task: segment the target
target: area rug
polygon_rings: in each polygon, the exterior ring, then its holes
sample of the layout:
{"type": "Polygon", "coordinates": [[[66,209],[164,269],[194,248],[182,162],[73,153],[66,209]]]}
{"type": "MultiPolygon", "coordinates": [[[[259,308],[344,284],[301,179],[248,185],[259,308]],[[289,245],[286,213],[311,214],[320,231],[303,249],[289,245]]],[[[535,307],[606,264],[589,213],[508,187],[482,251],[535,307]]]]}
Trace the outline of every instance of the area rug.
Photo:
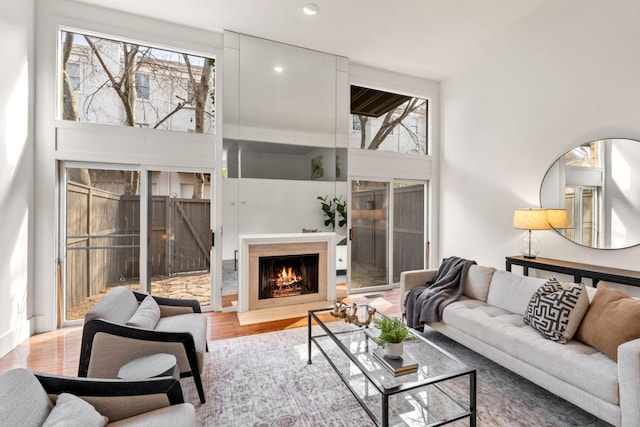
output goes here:
{"type": "MultiPolygon", "coordinates": [[[[374,424],[314,345],[312,353],[313,364],[307,364],[307,327],[209,342],[209,351],[205,357],[204,381],[207,398],[206,404],[200,404],[191,377],[181,380],[186,401],[195,404],[198,425],[229,427],[267,427],[374,426],[374,424]]],[[[477,386],[478,426],[500,427],[523,426],[582,426],[603,427],[608,425],[595,417],[434,331],[429,331],[425,334],[437,344],[458,357],[465,363],[477,369],[477,386]]],[[[466,418],[451,425],[468,426],[466,418]]],[[[408,422],[394,425],[418,426],[425,424],[408,422]]]]}

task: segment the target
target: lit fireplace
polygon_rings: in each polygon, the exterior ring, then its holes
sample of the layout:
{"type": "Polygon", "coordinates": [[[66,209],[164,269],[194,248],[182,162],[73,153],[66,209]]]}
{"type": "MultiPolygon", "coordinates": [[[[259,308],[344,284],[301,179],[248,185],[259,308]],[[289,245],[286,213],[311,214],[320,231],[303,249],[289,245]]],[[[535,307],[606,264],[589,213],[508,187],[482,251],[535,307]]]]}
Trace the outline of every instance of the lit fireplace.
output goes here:
{"type": "Polygon", "coordinates": [[[313,254],[292,255],[276,256],[259,256],[259,299],[279,298],[318,293],[319,275],[319,253],[313,254]]]}
{"type": "Polygon", "coordinates": [[[336,237],[335,233],[296,233],[239,235],[240,243],[238,277],[238,312],[336,300],[335,272],[335,256],[336,237]]]}

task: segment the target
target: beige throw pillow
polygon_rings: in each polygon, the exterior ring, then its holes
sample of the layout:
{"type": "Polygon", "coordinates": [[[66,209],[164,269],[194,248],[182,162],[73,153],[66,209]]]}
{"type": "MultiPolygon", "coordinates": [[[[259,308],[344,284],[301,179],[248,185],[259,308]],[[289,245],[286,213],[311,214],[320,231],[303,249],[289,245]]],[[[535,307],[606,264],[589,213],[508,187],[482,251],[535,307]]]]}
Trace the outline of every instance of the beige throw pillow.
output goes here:
{"type": "Polygon", "coordinates": [[[54,407],[45,421],[42,427],[104,427],[108,422],[108,418],[100,414],[92,405],[76,396],[68,393],[61,393],[58,397],[54,407]]]}
{"type": "Polygon", "coordinates": [[[484,302],[487,301],[491,280],[496,269],[492,267],[481,266],[474,264],[469,268],[465,282],[463,294],[468,297],[484,302]]]}
{"type": "Polygon", "coordinates": [[[640,338],[640,300],[632,297],[617,289],[610,288],[603,282],[598,282],[597,291],[585,316],[576,334],[576,338],[580,341],[595,348],[617,362],[617,354],[618,346],[629,341],[640,338]]]}
{"type": "Polygon", "coordinates": [[[160,309],[158,305],[151,295],[147,295],[140,304],[138,308],[131,318],[126,323],[126,325],[148,329],[154,329],[158,323],[160,318],[160,309]]]}

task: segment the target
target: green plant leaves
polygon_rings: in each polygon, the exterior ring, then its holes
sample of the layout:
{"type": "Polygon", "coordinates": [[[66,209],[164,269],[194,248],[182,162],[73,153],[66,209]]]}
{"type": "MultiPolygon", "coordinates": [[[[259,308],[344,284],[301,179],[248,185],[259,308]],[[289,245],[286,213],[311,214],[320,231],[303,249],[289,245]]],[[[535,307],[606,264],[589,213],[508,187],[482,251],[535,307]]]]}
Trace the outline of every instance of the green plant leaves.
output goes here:
{"type": "Polygon", "coordinates": [[[346,202],[341,202],[341,196],[330,199],[328,195],[323,196],[317,196],[317,198],[321,203],[321,207],[324,214],[327,217],[324,222],[324,226],[331,226],[333,230],[335,230],[336,216],[336,212],[340,218],[338,224],[339,227],[344,227],[347,223],[347,213],[346,202]]]}
{"type": "Polygon", "coordinates": [[[374,324],[376,328],[380,329],[380,335],[376,337],[372,338],[380,347],[384,347],[389,343],[400,343],[405,341],[414,339],[414,336],[410,332],[407,326],[400,318],[396,317],[389,318],[387,317],[374,318],[374,324]]]}

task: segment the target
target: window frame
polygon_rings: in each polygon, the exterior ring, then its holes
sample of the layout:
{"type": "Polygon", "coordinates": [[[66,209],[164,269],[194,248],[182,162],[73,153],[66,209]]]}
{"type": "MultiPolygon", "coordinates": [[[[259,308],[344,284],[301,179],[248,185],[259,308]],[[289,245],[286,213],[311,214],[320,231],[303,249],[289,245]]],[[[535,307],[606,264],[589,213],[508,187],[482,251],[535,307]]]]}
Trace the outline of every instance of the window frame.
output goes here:
{"type": "MultiPolygon", "coordinates": [[[[216,94],[214,103],[213,116],[211,120],[211,131],[206,134],[213,135],[219,132],[221,112],[223,104],[223,96],[221,96],[221,84],[223,64],[224,64],[222,46],[213,47],[208,43],[201,44],[200,49],[182,46],[173,39],[162,42],[152,41],[155,37],[145,34],[143,38],[136,32],[136,37],[129,37],[125,34],[131,32],[121,29],[110,31],[94,31],[82,21],[82,25],[77,26],[59,23],[55,25],[57,47],[55,60],[56,66],[55,78],[56,96],[56,106],[55,121],[73,121],[62,119],[63,106],[62,85],[62,67],[60,55],[62,44],[60,33],[65,32],[71,32],[75,34],[99,38],[115,42],[136,44],[146,47],[178,54],[185,54],[215,61],[215,65],[213,73],[211,90],[216,94]]],[[[151,85],[151,80],[154,80],[154,76],[144,72],[136,72],[136,88],[138,88],[137,75],[147,75],[149,82],[148,90],[149,98],[142,98],[136,93],[136,100],[140,101],[143,106],[152,100],[151,85]]],[[[185,129],[154,129],[156,131],[166,130],[182,134],[190,133],[185,129]]],[[[102,126],[121,126],[120,124],[104,122],[100,123],[90,122],[102,126]]],[[[194,110],[193,101],[184,107],[184,111],[194,110]]],[[[147,123],[147,120],[141,120],[142,123],[147,123]]]]}
{"type": "Polygon", "coordinates": [[[83,77],[83,67],[81,62],[73,61],[69,61],[67,64],[67,73],[69,77],[74,92],[81,94],[83,93],[82,87],[83,77]],[[70,71],[69,65],[72,65],[77,71],[77,76],[75,72],[73,75],[70,71]],[[77,83],[76,83],[75,79],[77,79],[77,83]]]}
{"type": "Polygon", "coordinates": [[[135,78],[136,96],[137,100],[146,101],[150,101],[150,78],[149,74],[145,73],[135,73],[135,78]],[[146,82],[142,81],[146,79],[146,82]]]}

